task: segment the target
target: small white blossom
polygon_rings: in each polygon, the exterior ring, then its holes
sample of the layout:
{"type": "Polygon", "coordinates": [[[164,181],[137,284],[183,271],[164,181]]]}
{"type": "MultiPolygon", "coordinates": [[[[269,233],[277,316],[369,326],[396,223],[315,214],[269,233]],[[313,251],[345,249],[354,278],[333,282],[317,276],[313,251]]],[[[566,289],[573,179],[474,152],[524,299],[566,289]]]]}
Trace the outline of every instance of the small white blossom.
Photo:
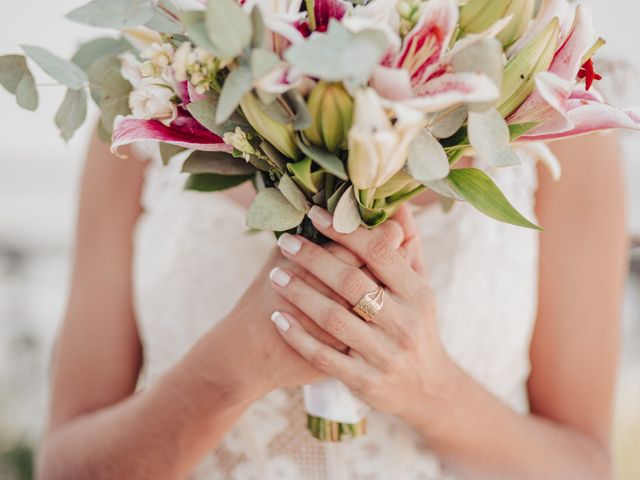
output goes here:
{"type": "Polygon", "coordinates": [[[144,50],[141,55],[143,59],[147,59],[155,65],[162,69],[166,68],[172,61],[175,53],[173,46],[167,43],[159,44],[161,43],[153,43],[150,47],[144,50]]]}
{"type": "Polygon", "coordinates": [[[132,91],[129,97],[129,104],[133,115],[137,118],[149,120],[152,119],[159,120],[167,126],[177,117],[177,107],[173,100],[176,95],[174,91],[168,84],[162,83],[152,77],[141,79],[141,81],[138,88],[132,91]]]}
{"type": "Polygon", "coordinates": [[[223,141],[228,144],[232,146],[237,150],[243,153],[245,160],[249,161],[250,155],[260,156],[260,153],[252,146],[247,137],[245,133],[240,127],[236,127],[236,130],[233,132],[226,132],[223,136],[223,141]]]}

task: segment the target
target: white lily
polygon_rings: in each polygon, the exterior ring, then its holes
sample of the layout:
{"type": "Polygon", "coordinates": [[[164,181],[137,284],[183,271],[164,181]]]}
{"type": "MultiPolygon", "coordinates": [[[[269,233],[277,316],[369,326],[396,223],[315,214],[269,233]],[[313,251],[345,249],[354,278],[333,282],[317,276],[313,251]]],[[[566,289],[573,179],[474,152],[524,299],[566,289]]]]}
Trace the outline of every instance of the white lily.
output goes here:
{"type": "Polygon", "coordinates": [[[377,188],[383,185],[402,169],[406,162],[409,146],[417,133],[423,129],[425,125],[424,115],[418,111],[394,104],[395,123],[391,121],[390,116],[383,104],[382,100],[372,88],[356,91],[355,100],[354,121],[348,137],[349,155],[348,162],[349,176],[356,189],[363,190],[377,188]]]}

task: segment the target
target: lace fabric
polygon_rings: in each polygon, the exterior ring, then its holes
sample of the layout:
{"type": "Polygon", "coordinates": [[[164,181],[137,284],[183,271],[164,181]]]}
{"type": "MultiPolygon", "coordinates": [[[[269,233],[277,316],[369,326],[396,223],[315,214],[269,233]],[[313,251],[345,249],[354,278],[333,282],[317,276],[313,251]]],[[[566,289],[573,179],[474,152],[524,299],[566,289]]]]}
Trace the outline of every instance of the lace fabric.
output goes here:
{"type": "MultiPolygon", "coordinates": [[[[257,272],[275,243],[272,233],[247,233],[243,208],[221,193],[208,194],[183,191],[185,176],[176,162],[165,168],[155,161],[148,169],[142,200],[144,209],[135,234],[134,278],[134,300],[145,356],[144,388],[179,360],[203,333],[229,312],[257,272]]],[[[433,290],[438,301],[438,318],[445,349],[466,371],[498,398],[519,412],[527,412],[526,382],[530,369],[528,353],[536,313],[538,253],[538,232],[491,221],[465,204],[457,204],[446,214],[436,204],[416,212],[433,290]]],[[[301,389],[283,389],[272,392],[255,403],[193,473],[192,479],[277,480],[318,480],[329,479],[386,480],[391,479],[424,480],[453,478],[408,425],[382,412],[369,412],[369,435],[339,444],[322,444],[307,434],[301,389]]],[[[523,165],[489,172],[515,206],[527,217],[534,220],[534,196],[537,185],[535,161],[522,151],[523,165]]]]}

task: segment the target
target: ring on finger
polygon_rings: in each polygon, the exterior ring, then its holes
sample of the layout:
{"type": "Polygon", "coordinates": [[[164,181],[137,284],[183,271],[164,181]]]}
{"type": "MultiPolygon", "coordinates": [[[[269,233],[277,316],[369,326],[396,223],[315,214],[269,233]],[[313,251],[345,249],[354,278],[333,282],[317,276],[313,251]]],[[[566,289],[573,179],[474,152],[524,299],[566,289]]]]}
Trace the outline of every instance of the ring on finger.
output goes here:
{"type": "Polygon", "coordinates": [[[361,318],[368,322],[373,322],[375,318],[383,308],[385,291],[383,287],[379,286],[376,290],[366,293],[353,308],[353,311],[358,314],[361,318]]]}

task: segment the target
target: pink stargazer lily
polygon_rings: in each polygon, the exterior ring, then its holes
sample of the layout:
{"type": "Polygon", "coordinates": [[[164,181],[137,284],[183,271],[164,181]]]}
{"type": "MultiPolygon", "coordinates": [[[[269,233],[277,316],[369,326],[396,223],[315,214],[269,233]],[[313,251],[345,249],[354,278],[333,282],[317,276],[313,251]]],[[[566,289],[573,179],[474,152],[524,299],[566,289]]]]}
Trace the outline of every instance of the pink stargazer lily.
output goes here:
{"type": "Polygon", "coordinates": [[[156,141],[175,145],[194,150],[232,152],[232,147],[224,143],[223,139],[208,130],[183,109],[169,127],[157,120],[144,120],[131,117],[118,117],[115,122],[111,148],[112,152],[117,153],[118,147],[142,141],[156,141]]]}
{"type": "Polygon", "coordinates": [[[396,53],[392,52],[383,60],[383,65],[374,71],[371,84],[383,98],[401,102],[410,107],[429,113],[437,112],[458,104],[490,102],[496,100],[499,94],[498,88],[486,75],[474,73],[454,73],[447,49],[458,20],[459,11],[456,0],[430,0],[426,5],[423,13],[416,25],[403,40],[400,50],[396,53]]]}
{"type": "MultiPolygon", "coordinates": [[[[536,76],[536,90],[508,119],[509,124],[532,122],[539,124],[519,141],[549,140],[586,134],[598,131],[619,128],[640,130],[640,110],[632,108],[619,110],[606,103],[598,93],[590,90],[593,81],[600,77],[593,71],[592,58],[584,59],[597,40],[593,26],[593,18],[588,8],[582,5],[573,7],[565,0],[545,0],[537,20],[532,23],[531,31],[524,36],[531,39],[536,31],[544,27],[543,22],[551,18],[554,12],[560,14],[561,34],[560,45],[547,72],[542,72],[536,76]]],[[[521,46],[517,43],[514,51],[521,46]]]]}

